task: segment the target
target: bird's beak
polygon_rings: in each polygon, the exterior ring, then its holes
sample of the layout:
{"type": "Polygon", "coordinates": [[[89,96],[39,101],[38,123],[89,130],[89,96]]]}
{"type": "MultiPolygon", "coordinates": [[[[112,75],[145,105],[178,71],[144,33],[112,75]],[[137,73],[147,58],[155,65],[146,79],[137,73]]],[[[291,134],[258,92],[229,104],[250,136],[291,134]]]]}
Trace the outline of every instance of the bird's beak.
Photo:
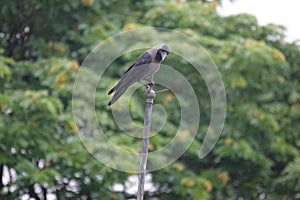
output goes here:
{"type": "Polygon", "coordinates": [[[166,51],[161,51],[160,53],[162,58],[162,62],[164,60],[168,53],[166,51]]]}

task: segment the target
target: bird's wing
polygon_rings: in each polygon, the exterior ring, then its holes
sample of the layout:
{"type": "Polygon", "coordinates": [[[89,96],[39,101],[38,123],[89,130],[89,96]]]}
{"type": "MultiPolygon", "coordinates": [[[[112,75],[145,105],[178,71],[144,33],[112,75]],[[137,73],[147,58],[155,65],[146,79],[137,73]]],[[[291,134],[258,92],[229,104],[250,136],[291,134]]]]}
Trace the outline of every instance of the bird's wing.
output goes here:
{"type": "Polygon", "coordinates": [[[127,89],[130,86],[134,83],[141,80],[142,79],[147,75],[148,70],[147,66],[152,62],[152,57],[150,53],[149,52],[145,52],[145,53],[141,55],[133,65],[128,69],[125,72],[120,79],[118,83],[114,88],[109,91],[109,94],[115,92],[113,96],[111,102],[110,100],[109,105],[113,104],[127,89]]]}

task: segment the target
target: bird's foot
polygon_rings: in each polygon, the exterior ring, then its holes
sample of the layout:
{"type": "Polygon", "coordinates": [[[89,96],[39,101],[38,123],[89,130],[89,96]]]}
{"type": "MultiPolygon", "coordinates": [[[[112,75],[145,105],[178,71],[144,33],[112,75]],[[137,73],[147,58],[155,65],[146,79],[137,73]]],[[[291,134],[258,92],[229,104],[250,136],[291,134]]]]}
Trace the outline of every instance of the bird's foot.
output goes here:
{"type": "Polygon", "coordinates": [[[155,82],[153,81],[151,82],[149,82],[146,87],[149,88],[147,87],[152,88],[154,86],[155,82]]]}
{"type": "Polygon", "coordinates": [[[149,83],[147,84],[152,84],[152,87],[155,83],[156,82],[152,79],[143,79],[147,82],[149,83]]]}
{"type": "Polygon", "coordinates": [[[153,80],[149,80],[148,86],[149,85],[151,85],[151,88],[155,83],[155,81],[153,80]]]}
{"type": "Polygon", "coordinates": [[[152,90],[153,84],[154,83],[147,83],[149,84],[145,85],[145,92],[148,91],[152,90]]]}
{"type": "Polygon", "coordinates": [[[144,85],[146,88],[150,88],[148,87],[152,88],[154,86],[155,82],[152,80],[151,82],[150,79],[148,83],[144,85]]]}
{"type": "Polygon", "coordinates": [[[149,82],[153,85],[156,83],[154,82],[156,81],[152,80],[149,82]]]}

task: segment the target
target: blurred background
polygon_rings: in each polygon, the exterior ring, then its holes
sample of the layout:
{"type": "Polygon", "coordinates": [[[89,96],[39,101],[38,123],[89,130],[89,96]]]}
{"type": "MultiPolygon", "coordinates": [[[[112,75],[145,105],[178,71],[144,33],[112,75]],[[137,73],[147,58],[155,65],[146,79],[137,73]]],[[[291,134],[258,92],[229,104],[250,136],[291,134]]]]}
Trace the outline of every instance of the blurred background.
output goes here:
{"type": "MultiPolygon", "coordinates": [[[[211,103],[207,88],[201,76],[196,74],[190,64],[182,61],[171,55],[166,58],[167,65],[176,67],[180,63],[178,69],[191,83],[200,100],[201,120],[195,140],[186,152],[175,162],[169,166],[148,174],[147,178],[145,199],[156,200],[182,199],[186,200],[225,199],[300,199],[300,58],[299,42],[287,35],[286,28],[281,24],[260,24],[255,16],[243,13],[231,15],[222,10],[223,1],[208,1],[170,0],[166,1],[134,0],[113,1],[97,0],[39,0],[17,1],[2,0],[0,11],[0,191],[0,200],[25,199],[47,200],[58,199],[80,199],[84,200],[97,199],[135,199],[136,176],[109,168],[95,159],[86,151],[77,134],[77,128],[72,115],[72,90],[77,71],[86,56],[101,41],[117,33],[147,26],[162,27],[178,31],[192,38],[205,48],[220,70],[225,86],[227,98],[227,115],[222,135],[213,150],[204,159],[199,159],[198,155],[210,118],[211,103]]],[[[140,145],[139,140],[123,134],[116,125],[107,104],[110,97],[105,94],[141,52],[135,52],[118,58],[110,67],[98,87],[96,95],[96,115],[102,127],[113,142],[131,151],[139,151],[140,145]]],[[[180,121],[180,112],[178,101],[171,93],[162,93],[154,100],[164,106],[169,116],[161,132],[150,139],[149,151],[154,151],[164,146],[173,136],[180,121]]],[[[144,116],[144,98],[142,91],[133,99],[130,109],[133,119],[142,124],[144,116]]],[[[268,12],[268,8],[262,6],[259,1],[255,6],[268,12]]],[[[183,132],[182,138],[190,133],[183,132]]]]}

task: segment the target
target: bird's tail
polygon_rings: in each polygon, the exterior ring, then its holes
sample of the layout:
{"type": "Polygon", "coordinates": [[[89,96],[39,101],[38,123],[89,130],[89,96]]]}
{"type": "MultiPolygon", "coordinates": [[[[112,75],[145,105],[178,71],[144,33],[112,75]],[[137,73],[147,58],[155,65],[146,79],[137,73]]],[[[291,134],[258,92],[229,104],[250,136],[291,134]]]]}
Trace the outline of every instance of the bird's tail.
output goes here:
{"type": "Polygon", "coordinates": [[[115,90],[116,87],[113,87],[108,93],[108,95],[112,94],[115,90]]]}
{"type": "Polygon", "coordinates": [[[115,88],[111,89],[114,91],[111,92],[113,92],[116,91],[115,92],[111,100],[110,102],[109,100],[108,106],[110,106],[119,99],[122,94],[126,91],[127,87],[121,87],[123,88],[118,88],[118,90],[113,90],[115,88]]]}

